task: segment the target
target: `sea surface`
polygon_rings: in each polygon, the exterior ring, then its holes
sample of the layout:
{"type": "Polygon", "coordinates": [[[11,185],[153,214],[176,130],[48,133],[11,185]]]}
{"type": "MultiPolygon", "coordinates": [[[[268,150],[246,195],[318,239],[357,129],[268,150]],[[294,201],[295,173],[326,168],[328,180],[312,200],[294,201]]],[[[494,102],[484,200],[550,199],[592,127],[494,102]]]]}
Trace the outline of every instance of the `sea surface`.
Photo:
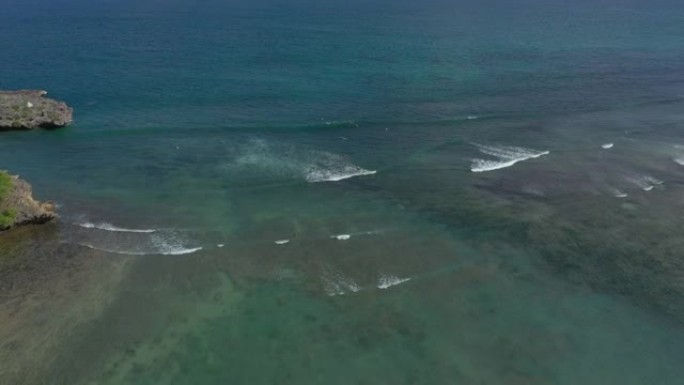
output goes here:
{"type": "Polygon", "coordinates": [[[407,384],[646,384],[684,384],[684,1],[428,0],[252,0],[0,0],[0,89],[38,88],[75,107],[75,124],[62,130],[0,133],[0,166],[32,182],[35,197],[57,202],[61,219],[54,224],[0,234],[0,385],[407,384]]]}

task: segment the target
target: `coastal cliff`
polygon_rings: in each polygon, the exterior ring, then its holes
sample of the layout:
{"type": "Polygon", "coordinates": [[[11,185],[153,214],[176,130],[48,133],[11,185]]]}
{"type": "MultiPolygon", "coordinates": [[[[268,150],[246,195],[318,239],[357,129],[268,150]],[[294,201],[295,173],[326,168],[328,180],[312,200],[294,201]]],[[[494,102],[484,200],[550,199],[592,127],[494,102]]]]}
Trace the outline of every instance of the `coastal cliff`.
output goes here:
{"type": "Polygon", "coordinates": [[[20,90],[18,91],[0,91],[0,130],[14,130],[44,128],[54,128],[66,126],[73,121],[73,110],[63,102],[44,97],[48,92],[40,90],[20,90]]]}
{"type": "Polygon", "coordinates": [[[33,199],[31,186],[28,183],[16,176],[11,175],[4,171],[0,171],[0,231],[6,230],[13,227],[30,224],[42,224],[48,222],[56,217],[54,204],[50,202],[39,202],[33,199]]]}

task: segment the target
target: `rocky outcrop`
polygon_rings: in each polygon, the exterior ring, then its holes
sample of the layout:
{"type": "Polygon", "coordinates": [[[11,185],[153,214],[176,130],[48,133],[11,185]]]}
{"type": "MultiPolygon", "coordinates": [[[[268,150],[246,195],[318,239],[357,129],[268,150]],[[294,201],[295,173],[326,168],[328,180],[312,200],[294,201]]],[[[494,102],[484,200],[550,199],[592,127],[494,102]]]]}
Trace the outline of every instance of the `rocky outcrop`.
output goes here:
{"type": "Polygon", "coordinates": [[[0,171],[0,231],[9,229],[13,227],[30,224],[42,224],[50,221],[56,217],[55,206],[53,202],[39,202],[33,199],[31,186],[25,181],[16,176],[10,175],[4,171],[0,171]]]}
{"type": "Polygon", "coordinates": [[[19,91],[0,91],[0,130],[9,130],[43,128],[53,128],[62,127],[69,124],[73,121],[73,110],[64,103],[59,101],[44,97],[48,92],[40,90],[21,90],[19,91]]]}

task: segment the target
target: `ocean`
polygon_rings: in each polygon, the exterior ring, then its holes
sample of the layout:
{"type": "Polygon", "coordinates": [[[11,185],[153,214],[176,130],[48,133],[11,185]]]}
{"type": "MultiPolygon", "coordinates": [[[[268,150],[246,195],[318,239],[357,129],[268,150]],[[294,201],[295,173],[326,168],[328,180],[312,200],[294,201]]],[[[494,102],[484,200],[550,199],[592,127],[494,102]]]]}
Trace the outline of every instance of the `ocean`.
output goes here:
{"type": "Polygon", "coordinates": [[[155,384],[681,384],[684,373],[684,120],[684,3],[675,1],[451,0],[283,0],[141,0],[0,0],[0,89],[43,89],[74,107],[75,123],[63,129],[0,133],[0,167],[29,180],[38,199],[56,201],[61,219],[45,226],[23,228],[0,234],[0,384],[130,385],[155,384]]]}

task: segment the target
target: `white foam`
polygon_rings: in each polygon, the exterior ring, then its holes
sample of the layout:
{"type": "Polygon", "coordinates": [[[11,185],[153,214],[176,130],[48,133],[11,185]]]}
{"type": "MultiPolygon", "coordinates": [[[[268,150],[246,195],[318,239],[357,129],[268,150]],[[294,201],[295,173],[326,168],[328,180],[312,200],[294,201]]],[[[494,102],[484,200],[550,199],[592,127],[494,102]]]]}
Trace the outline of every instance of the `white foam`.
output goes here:
{"type": "Polygon", "coordinates": [[[96,250],[102,251],[115,254],[128,255],[140,256],[151,255],[179,255],[190,254],[198,251],[203,249],[202,247],[190,248],[187,249],[183,248],[161,250],[157,252],[148,252],[129,250],[119,250],[97,247],[93,245],[85,243],[79,243],[79,245],[90,248],[96,250]]]}
{"type": "Polygon", "coordinates": [[[345,120],[341,121],[325,121],[324,125],[343,126],[356,126],[357,124],[355,121],[351,120],[345,120]]]}
{"type": "Polygon", "coordinates": [[[385,289],[410,281],[411,278],[400,278],[396,276],[390,275],[382,275],[378,280],[377,287],[380,289],[385,289]]]}
{"type": "Polygon", "coordinates": [[[496,170],[513,166],[517,163],[530,159],[537,158],[550,153],[549,151],[542,151],[518,147],[502,146],[491,146],[477,145],[480,151],[485,154],[497,158],[497,160],[475,159],[472,160],[471,169],[472,172],[484,172],[496,170]]]}
{"type": "Polygon", "coordinates": [[[469,115],[465,118],[468,120],[477,120],[479,117],[476,115],[469,115]]]}
{"type": "Polygon", "coordinates": [[[630,181],[645,191],[649,191],[653,189],[654,186],[649,184],[645,181],[641,179],[639,179],[631,178],[630,181]]]}
{"type": "Polygon", "coordinates": [[[222,244],[218,244],[217,246],[218,248],[222,248],[226,245],[222,244]]]}
{"type": "Polygon", "coordinates": [[[102,230],[107,231],[120,232],[143,233],[153,233],[158,230],[152,229],[134,229],[124,228],[118,227],[108,223],[102,223],[96,224],[89,222],[84,222],[82,223],[77,223],[78,226],[85,228],[102,230]]]}
{"type": "Polygon", "coordinates": [[[173,249],[169,249],[165,251],[161,251],[160,254],[165,255],[179,255],[190,254],[199,251],[203,249],[202,247],[197,247],[195,248],[189,248],[187,249],[183,248],[173,249]]]}
{"type": "Polygon", "coordinates": [[[684,145],[675,145],[673,146],[676,150],[677,154],[673,159],[674,162],[680,165],[684,166],[684,155],[682,154],[684,151],[684,145]]]}
{"type": "Polygon", "coordinates": [[[348,240],[352,237],[351,236],[350,234],[341,234],[337,235],[334,235],[330,237],[339,240],[348,240]]]}
{"type": "Polygon", "coordinates": [[[484,172],[496,170],[509,167],[520,161],[518,160],[509,161],[505,162],[495,161],[491,161],[480,159],[472,159],[471,170],[473,172],[484,172]]]}
{"type": "Polygon", "coordinates": [[[329,182],[335,182],[359,176],[373,175],[378,172],[374,170],[368,170],[355,166],[345,166],[340,169],[325,169],[314,167],[307,171],[304,178],[310,183],[329,182]]]}
{"type": "Polygon", "coordinates": [[[279,240],[275,241],[275,244],[280,245],[288,244],[290,241],[291,240],[284,239],[283,240],[279,240]]]}
{"type": "Polygon", "coordinates": [[[193,253],[197,251],[202,250],[203,247],[187,248],[180,243],[177,239],[165,237],[157,236],[152,235],[151,242],[155,248],[152,254],[173,255],[180,255],[193,253]]]}
{"type": "Polygon", "coordinates": [[[353,279],[330,267],[325,267],[321,279],[323,283],[324,289],[328,295],[332,296],[343,295],[347,293],[354,293],[360,291],[362,288],[353,279]]]}
{"type": "Polygon", "coordinates": [[[639,187],[645,191],[651,191],[656,185],[660,185],[664,183],[664,181],[658,179],[647,175],[640,175],[642,176],[637,175],[637,176],[628,177],[627,180],[628,180],[639,187]]]}
{"type": "Polygon", "coordinates": [[[324,277],[323,280],[324,284],[324,288],[327,294],[331,296],[343,295],[350,292],[354,293],[360,291],[361,288],[353,279],[346,277],[339,273],[335,273],[332,277],[324,277]]]}
{"type": "Polygon", "coordinates": [[[628,194],[617,189],[613,189],[612,192],[614,197],[619,198],[624,198],[628,197],[628,194]]]}
{"type": "Polygon", "coordinates": [[[613,148],[614,144],[612,143],[605,143],[607,144],[603,144],[600,146],[604,149],[609,149],[613,148]]]}
{"type": "MultiPolygon", "coordinates": [[[[278,142],[273,143],[262,139],[254,139],[240,150],[237,157],[233,163],[233,167],[244,168],[255,168],[280,178],[290,178],[303,179],[309,183],[328,182],[335,182],[355,177],[375,174],[378,171],[365,169],[352,163],[347,157],[323,151],[308,150],[278,142]]],[[[346,141],[346,137],[341,137],[346,141]]]]}
{"type": "Polygon", "coordinates": [[[78,245],[89,248],[94,250],[103,251],[109,253],[115,254],[130,255],[142,256],[143,255],[149,255],[149,253],[135,251],[119,250],[108,249],[108,248],[97,247],[93,245],[86,243],[78,243],[78,245]]]}

